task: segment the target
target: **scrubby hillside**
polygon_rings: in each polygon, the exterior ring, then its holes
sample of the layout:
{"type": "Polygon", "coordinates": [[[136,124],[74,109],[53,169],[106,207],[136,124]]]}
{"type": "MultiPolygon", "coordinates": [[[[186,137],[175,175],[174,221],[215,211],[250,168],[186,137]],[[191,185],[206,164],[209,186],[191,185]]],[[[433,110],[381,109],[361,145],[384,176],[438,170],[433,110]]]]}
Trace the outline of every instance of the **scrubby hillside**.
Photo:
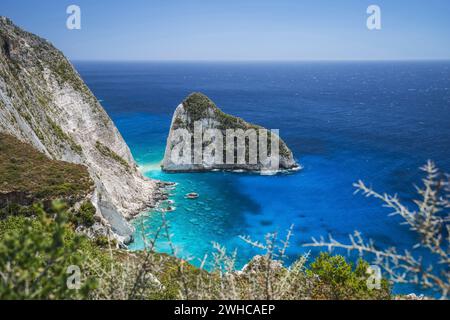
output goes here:
{"type": "Polygon", "coordinates": [[[38,202],[59,199],[78,201],[87,197],[93,192],[94,184],[85,166],[56,160],[52,160],[29,145],[11,136],[0,133],[0,208],[6,206],[11,203],[25,206],[38,202]]]}

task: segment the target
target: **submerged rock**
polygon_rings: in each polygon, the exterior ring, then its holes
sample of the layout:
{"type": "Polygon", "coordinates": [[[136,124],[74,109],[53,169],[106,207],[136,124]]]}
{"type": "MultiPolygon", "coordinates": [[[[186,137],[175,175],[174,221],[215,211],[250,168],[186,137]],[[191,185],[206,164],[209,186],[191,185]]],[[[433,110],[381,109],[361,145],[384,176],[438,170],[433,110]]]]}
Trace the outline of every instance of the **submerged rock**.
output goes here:
{"type": "Polygon", "coordinates": [[[207,97],[200,93],[193,93],[186,98],[176,109],[173,116],[162,166],[163,171],[171,172],[211,171],[228,170],[237,172],[248,171],[274,171],[300,168],[293,156],[292,152],[276,133],[272,133],[264,128],[247,122],[240,118],[224,113],[207,97]],[[274,143],[278,141],[278,153],[273,151],[273,155],[279,155],[278,160],[274,160],[271,150],[276,150],[274,143]],[[229,132],[236,134],[241,134],[242,140],[233,137],[229,138],[229,132]],[[233,145],[228,148],[228,143],[233,145]],[[251,138],[254,143],[250,143],[251,138]]]}

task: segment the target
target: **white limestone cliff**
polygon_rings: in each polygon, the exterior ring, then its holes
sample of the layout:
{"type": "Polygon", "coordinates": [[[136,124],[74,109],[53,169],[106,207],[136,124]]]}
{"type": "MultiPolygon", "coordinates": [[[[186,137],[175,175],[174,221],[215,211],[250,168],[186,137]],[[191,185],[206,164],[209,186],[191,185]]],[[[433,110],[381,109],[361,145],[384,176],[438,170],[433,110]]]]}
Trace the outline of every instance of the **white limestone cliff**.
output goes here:
{"type": "Polygon", "coordinates": [[[112,121],[65,56],[47,41],[23,30],[14,25],[8,18],[0,17],[0,131],[10,134],[25,142],[29,143],[52,159],[62,160],[86,165],[96,186],[92,199],[98,211],[112,231],[122,240],[129,239],[133,231],[131,226],[127,220],[154,203],[154,197],[157,193],[157,182],[148,180],[140,173],[128,147],[112,121]]]}
{"type": "MultiPolygon", "coordinates": [[[[275,173],[281,170],[286,170],[299,169],[300,167],[295,160],[293,154],[281,138],[277,136],[279,143],[278,165],[276,169],[272,170],[267,170],[270,159],[265,162],[258,155],[258,159],[257,163],[252,164],[248,161],[245,163],[237,163],[227,164],[224,159],[221,164],[215,161],[216,151],[210,153],[204,151],[209,145],[214,144],[215,139],[203,139],[201,147],[199,161],[187,161],[184,163],[180,161],[173,161],[178,159],[177,152],[182,153],[179,147],[182,137],[175,133],[177,129],[182,129],[193,137],[195,134],[195,124],[202,128],[201,136],[204,137],[207,130],[216,130],[221,131],[223,148],[220,152],[225,152],[226,144],[225,134],[227,129],[240,129],[244,132],[249,129],[253,129],[259,136],[259,130],[264,128],[247,122],[240,118],[227,114],[222,111],[207,97],[200,93],[192,93],[177,107],[173,115],[171,126],[167,140],[164,158],[162,164],[162,169],[168,172],[189,172],[219,170],[266,172],[270,172],[275,173]]],[[[267,144],[270,149],[270,137],[267,144]]],[[[245,147],[248,152],[248,142],[245,147]]],[[[191,153],[193,156],[193,152],[191,147],[191,153]]],[[[234,149],[236,153],[236,145],[234,149]]]]}

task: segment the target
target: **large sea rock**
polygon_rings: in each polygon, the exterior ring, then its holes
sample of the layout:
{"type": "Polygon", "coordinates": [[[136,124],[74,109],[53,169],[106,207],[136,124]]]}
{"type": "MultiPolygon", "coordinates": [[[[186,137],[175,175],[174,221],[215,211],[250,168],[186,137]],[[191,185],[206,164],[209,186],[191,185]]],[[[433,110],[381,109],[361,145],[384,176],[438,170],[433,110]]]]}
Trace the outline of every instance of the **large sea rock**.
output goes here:
{"type": "Polygon", "coordinates": [[[154,203],[154,195],[157,191],[157,183],[144,178],[139,171],[127,145],[112,121],[95,97],[63,54],[46,40],[25,31],[13,24],[8,18],[0,17],[0,131],[15,136],[21,141],[26,142],[53,159],[86,165],[95,184],[95,190],[92,196],[94,204],[113,232],[121,239],[129,238],[133,230],[127,220],[154,203]]]}
{"type": "MultiPolygon", "coordinates": [[[[200,93],[191,93],[174,111],[166,146],[162,169],[168,172],[189,172],[219,170],[237,170],[261,172],[270,172],[284,170],[296,169],[300,167],[295,160],[292,152],[278,135],[272,135],[278,139],[279,158],[276,169],[272,167],[273,162],[269,160],[265,161],[260,156],[259,149],[256,163],[249,162],[249,141],[245,141],[245,150],[240,154],[245,154],[245,161],[237,161],[237,143],[233,149],[235,159],[234,163],[226,163],[226,136],[227,129],[234,130],[241,130],[241,132],[255,131],[258,140],[260,136],[259,130],[265,128],[247,122],[240,118],[225,113],[221,110],[206,96],[200,93]],[[188,153],[180,144],[183,134],[193,136],[190,161],[179,161],[184,152],[188,153]],[[216,138],[211,138],[210,134],[206,135],[207,131],[211,132],[215,130],[219,131],[225,137],[220,139],[223,143],[223,150],[210,152],[204,152],[216,142],[216,138]],[[215,161],[216,154],[222,156],[223,152],[223,164],[215,161]],[[194,136],[198,137],[202,136],[201,142],[195,142],[194,136]]],[[[267,150],[271,151],[271,140],[272,134],[268,131],[267,150]]],[[[258,141],[258,148],[262,144],[258,141]]]]}

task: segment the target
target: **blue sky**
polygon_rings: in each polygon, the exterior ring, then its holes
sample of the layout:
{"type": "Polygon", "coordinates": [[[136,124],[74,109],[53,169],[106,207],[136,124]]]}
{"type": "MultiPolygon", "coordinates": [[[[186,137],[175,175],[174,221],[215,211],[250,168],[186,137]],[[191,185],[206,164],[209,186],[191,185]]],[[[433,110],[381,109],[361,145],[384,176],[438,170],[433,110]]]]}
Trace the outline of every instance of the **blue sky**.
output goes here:
{"type": "Polygon", "coordinates": [[[0,15],[8,16],[18,25],[49,40],[73,60],[342,60],[441,59],[450,59],[450,0],[369,0],[221,0],[129,0],[125,1],[87,0],[0,0],[0,15]],[[382,16],[382,30],[370,31],[366,28],[366,9],[371,4],[380,5],[382,16]],[[66,7],[71,4],[79,5],[82,13],[82,30],[67,30],[66,25],[66,7]]]}

